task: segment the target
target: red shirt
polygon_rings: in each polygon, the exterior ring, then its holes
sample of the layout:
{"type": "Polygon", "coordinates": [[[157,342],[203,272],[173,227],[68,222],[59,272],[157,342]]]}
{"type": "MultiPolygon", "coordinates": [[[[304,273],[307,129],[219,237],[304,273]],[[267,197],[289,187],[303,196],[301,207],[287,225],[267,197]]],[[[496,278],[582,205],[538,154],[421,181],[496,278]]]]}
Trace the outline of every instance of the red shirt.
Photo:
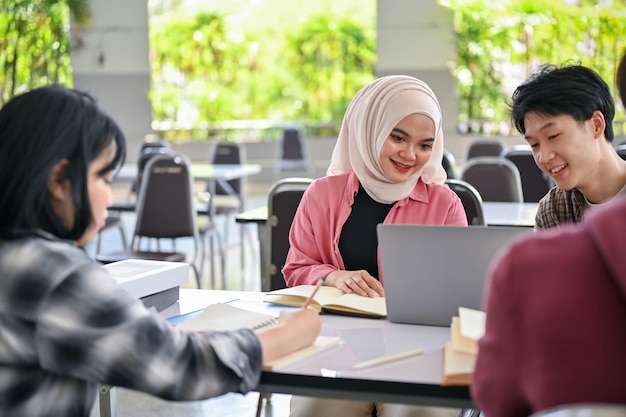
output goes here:
{"type": "Polygon", "coordinates": [[[604,207],[591,208],[581,224],[562,226],[516,241],[493,262],[486,297],[487,328],[485,336],[480,340],[478,356],[471,389],[476,404],[488,417],[523,416],[558,405],[595,402],[626,404],[626,250],[626,197],[604,207]]]}

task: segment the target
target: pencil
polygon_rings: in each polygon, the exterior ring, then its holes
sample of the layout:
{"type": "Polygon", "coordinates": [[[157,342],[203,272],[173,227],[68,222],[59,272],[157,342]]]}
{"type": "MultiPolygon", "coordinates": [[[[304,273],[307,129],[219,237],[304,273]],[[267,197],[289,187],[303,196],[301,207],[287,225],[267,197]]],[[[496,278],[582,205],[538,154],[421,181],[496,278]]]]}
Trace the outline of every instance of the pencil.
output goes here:
{"type": "Polygon", "coordinates": [[[307,308],[312,301],[315,295],[324,282],[324,278],[320,278],[317,282],[317,283],[314,289],[311,294],[307,299],[304,304],[302,308],[305,309],[307,308]]]}
{"type": "Polygon", "coordinates": [[[369,367],[387,363],[423,354],[425,349],[419,348],[402,352],[373,359],[356,363],[354,366],[354,369],[361,369],[369,367]]]}

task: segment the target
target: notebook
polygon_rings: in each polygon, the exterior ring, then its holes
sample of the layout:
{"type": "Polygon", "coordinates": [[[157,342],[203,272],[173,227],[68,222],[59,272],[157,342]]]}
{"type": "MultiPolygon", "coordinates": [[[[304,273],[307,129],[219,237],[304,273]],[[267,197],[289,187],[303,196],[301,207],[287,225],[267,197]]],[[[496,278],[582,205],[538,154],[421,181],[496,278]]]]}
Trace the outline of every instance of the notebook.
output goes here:
{"type": "MultiPolygon", "coordinates": [[[[273,316],[266,314],[244,309],[224,303],[217,303],[209,306],[200,313],[181,323],[178,327],[188,331],[224,331],[240,329],[240,328],[259,329],[277,324],[278,320],[273,316]]],[[[340,343],[340,338],[333,336],[318,336],[312,345],[293,352],[283,356],[264,366],[263,369],[268,370],[273,370],[287,366],[293,363],[333,347],[340,343]]]]}
{"type": "Polygon", "coordinates": [[[277,324],[277,320],[274,316],[243,309],[227,304],[221,303],[218,303],[207,306],[200,314],[196,315],[181,323],[178,327],[189,331],[222,331],[233,330],[243,328],[257,329],[277,324]]]}
{"type": "Polygon", "coordinates": [[[478,352],[478,341],[484,334],[486,317],[484,312],[477,310],[460,307],[458,317],[452,317],[450,328],[450,342],[446,343],[443,350],[443,357],[442,361],[443,367],[442,385],[470,385],[478,352]]]}
{"type": "MultiPolygon", "coordinates": [[[[346,294],[341,290],[335,287],[326,286],[322,286],[316,293],[310,305],[311,307],[316,309],[321,312],[325,312],[358,316],[363,317],[381,318],[386,316],[386,309],[384,297],[377,297],[373,298],[361,296],[356,294],[346,294]]],[[[266,293],[266,302],[282,305],[293,306],[302,306],[316,287],[313,285],[298,285],[300,286],[290,287],[266,293]]]]}
{"type": "Polygon", "coordinates": [[[401,225],[379,224],[377,229],[382,276],[384,285],[388,319],[392,322],[424,325],[449,326],[451,318],[457,314],[459,306],[481,310],[488,266],[497,252],[515,237],[533,232],[531,228],[499,226],[488,227],[476,226],[467,227],[422,225],[401,225]]]}

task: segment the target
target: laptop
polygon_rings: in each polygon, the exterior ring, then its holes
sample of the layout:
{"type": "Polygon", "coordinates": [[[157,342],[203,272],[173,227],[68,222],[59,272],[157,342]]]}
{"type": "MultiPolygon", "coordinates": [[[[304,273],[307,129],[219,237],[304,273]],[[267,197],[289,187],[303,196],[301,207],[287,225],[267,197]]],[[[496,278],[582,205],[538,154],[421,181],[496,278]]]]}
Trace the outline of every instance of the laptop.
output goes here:
{"type": "Polygon", "coordinates": [[[458,306],[482,310],[487,271],[491,262],[498,251],[514,238],[526,233],[533,233],[531,228],[508,226],[487,227],[479,226],[464,227],[452,226],[378,224],[377,229],[381,269],[385,291],[387,317],[390,322],[440,326],[450,326],[452,316],[458,315],[458,306]]]}

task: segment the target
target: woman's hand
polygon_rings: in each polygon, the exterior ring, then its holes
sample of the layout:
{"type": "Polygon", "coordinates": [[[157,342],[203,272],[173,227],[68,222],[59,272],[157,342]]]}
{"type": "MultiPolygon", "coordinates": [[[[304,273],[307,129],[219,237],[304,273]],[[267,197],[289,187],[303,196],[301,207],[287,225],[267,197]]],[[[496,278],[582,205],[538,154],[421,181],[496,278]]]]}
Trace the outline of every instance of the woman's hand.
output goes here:
{"type": "Polygon", "coordinates": [[[342,270],[340,271],[334,271],[327,275],[324,285],[333,286],[342,290],[343,292],[348,294],[353,293],[363,296],[372,297],[384,296],[384,290],[382,284],[365,270],[351,271],[342,270]]]}
{"type": "Polygon", "coordinates": [[[308,346],[312,344],[320,333],[321,327],[321,320],[317,311],[311,308],[292,311],[282,310],[280,316],[278,325],[261,330],[257,332],[262,347],[263,363],[265,365],[287,354],[308,346]]]}

